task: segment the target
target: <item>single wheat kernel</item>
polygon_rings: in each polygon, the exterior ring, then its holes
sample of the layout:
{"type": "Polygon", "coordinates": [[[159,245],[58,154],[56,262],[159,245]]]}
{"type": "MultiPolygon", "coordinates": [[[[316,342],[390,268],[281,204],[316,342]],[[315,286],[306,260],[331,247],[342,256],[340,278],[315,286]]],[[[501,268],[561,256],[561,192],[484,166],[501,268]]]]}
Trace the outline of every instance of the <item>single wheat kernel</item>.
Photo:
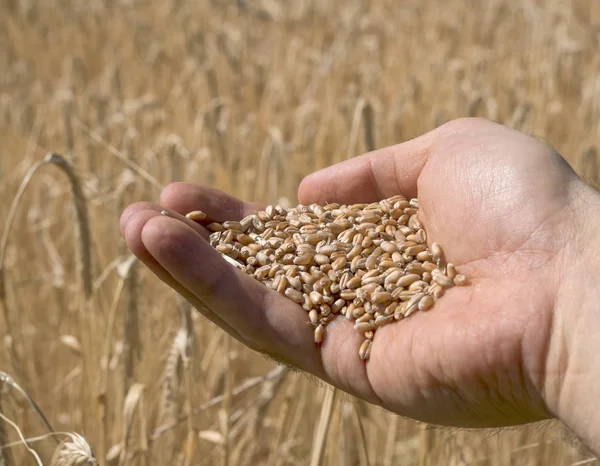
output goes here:
{"type": "Polygon", "coordinates": [[[370,313],[366,313],[364,314],[355,320],[356,324],[359,324],[373,320],[373,315],[370,314],[370,313]]]}
{"type": "Polygon", "coordinates": [[[193,221],[200,221],[204,220],[208,217],[207,216],[204,212],[198,210],[196,211],[192,211],[185,216],[189,219],[193,221]]]}
{"type": "Polygon", "coordinates": [[[406,308],[406,302],[404,302],[402,303],[397,305],[397,306],[394,312],[394,318],[395,320],[399,320],[403,318],[404,316],[404,312],[406,308]]]}
{"type": "Polygon", "coordinates": [[[412,273],[405,275],[398,280],[397,282],[398,286],[402,287],[406,287],[419,280],[420,280],[421,276],[421,275],[413,273],[412,273]]]}
{"type": "Polygon", "coordinates": [[[412,313],[418,309],[418,302],[416,302],[409,305],[407,305],[405,310],[403,314],[404,314],[404,317],[409,317],[412,313]]]}
{"type": "Polygon", "coordinates": [[[415,256],[420,253],[425,251],[426,247],[427,246],[420,244],[418,244],[414,246],[411,246],[405,249],[405,253],[409,256],[415,256]]]}
{"type": "Polygon", "coordinates": [[[359,357],[363,360],[365,360],[369,358],[372,344],[371,340],[365,339],[367,340],[364,340],[359,349],[359,357]]]}
{"type": "Polygon", "coordinates": [[[302,283],[301,279],[297,276],[288,276],[288,281],[291,286],[296,290],[300,291],[302,288],[302,283]]]}
{"type": "Polygon", "coordinates": [[[308,295],[309,294],[303,293],[302,295],[303,299],[302,306],[304,310],[309,311],[313,309],[313,304],[310,299],[308,295]]]}
{"type": "Polygon", "coordinates": [[[394,316],[393,314],[391,315],[381,315],[376,318],[374,324],[376,327],[380,327],[389,323],[393,321],[394,320],[394,316]]]}
{"type": "Polygon", "coordinates": [[[412,283],[408,288],[409,290],[413,291],[421,291],[427,287],[428,285],[429,284],[425,281],[423,280],[419,280],[417,281],[412,283]]]}
{"type": "Polygon", "coordinates": [[[312,323],[315,324],[319,321],[319,314],[317,310],[315,309],[311,309],[313,310],[309,311],[309,318],[312,323]]]}
{"type": "Polygon", "coordinates": [[[285,291],[285,296],[297,303],[300,304],[304,302],[304,299],[302,293],[292,288],[287,288],[285,291]]]}
{"type": "Polygon", "coordinates": [[[383,291],[379,291],[381,292],[376,292],[371,294],[371,302],[375,304],[381,304],[390,302],[392,298],[391,293],[383,291]]]}
{"type": "Polygon", "coordinates": [[[288,284],[288,280],[286,276],[285,275],[281,275],[276,288],[278,292],[283,294],[287,288],[288,284]]]}
{"type": "Polygon", "coordinates": [[[292,262],[296,265],[306,265],[310,264],[314,257],[310,254],[305,254],[301,256],[297,256],[292,262]]]}
{"type": "Polygon", "coordinates": [[[255,271],[254,276],[256,280],[260,281],[264,281],[266,278],[270,269],[270,265],[267,265],[260,267],[255,271]]]}
{"type": "MultiPolygon", "coordinates": [[[[373,312],[372,307],[372,303],[369,301],[365,301],[363,307],[365,311],[365,312],[370,314],[373,312]]],[[[365,299],[369,296],[366,293],[362,295],[359,297],[363,300],[367,300],[365,299]]]]}
{"type": "Polygon", "coordinates": [[[341,311],[341,310],[345,305],[345,300],[339,298],[332,304],[331,308],[333,313],[337,313],[341,311]]]}
{"type": "Polygon", "coordinates": [[[452,280],[440,271],[439,270],[436,270],[432,271],[432,277],[433,281],[434,281],[440,285],[445,288],[452,286],[453,282],[452,280]]]}
{"type": "Polygon", "coordinates": [[[358,331],[359,332],[365,332],[373,330],[375,328],[374,324],[373,324],[369,322],[359,322],[354,325],[354,329],[358,331]]]}
{"type": "Polygon", "coordinates": [[[439,269],[437,265],[429,261],[418,264],[423,271],[431,272],[430,273],[434,271],[434,270],[438,270],[439,272],[439,269]]]}
{"type": "Polygon", "coordinates": [[[402,270],[398,269],[394,270],[385,277],[384,282],[385,286],[392,284],[398,284],[398,282],[402,276],[403,274],[402,270]]]}
{"type": "Polygon", "coordinates": [[[396,302],[392,302],[385,308],[384,313],[385,316],[392,315],[393,315],[395,310],[398,305],[398,303],[396,302]]]}
{"type": "Polygon", "coordinates": [[[233,250],[233,246],[230,244],[225,243],[223,244],[219,244],[216,248],[217,251],[223,254],[228,254],[232,252],[233,250]]]}
{"type": "MultiPolygon", "coordinates": [[[[394,291],[400,290],[398,294],[397,292],[395,299],[397,299],[401,301],[407,301],[414,297],[414,295],[419,291],[415,290],[404,290],[400,288],[394,291]]],[[[391,295],[394,296],[395,292],[391,295]]]]}
{"type": "Polygon", "coordinates": [[[362,297],[363,293],[365,297],[372,294],[376,292],[380,292],[383,290],[382,289],[381,285],[376,282],[370,282],[366,284],[365,284],[358,289],[357,292],[357,296],[359,292],[362,297]]]}
{"type": "Polygon", "coordinates": [[[427,295],[422,298],[421,299],[418,304],[418,309],[421,311],[425,311],[429,309],[433,306],[435,302],[434,298],[430,295],[427,295]]]}
{"type": "Polygon", "coordinates": [[[443,294],[444,292],[444,288],[440,285],[436,283],[431,286],[429,291],[436,299],[440,298],[443,294]]]}
{"type": "Polygon", "coordinates": [[[314,340],[316,344],[320,344],[323,342],[325,334],[325,326],[322,324],[318,324],[314,331],[314,340]]]}
{"type": "Polygon", "coordinates": [[[221,224],[214,222],[207,225],[207,229],[212,232],[219,232],[224,230],[225,229],[221,224]]]}
{"type": "Polygon", "coordinates": [[[419,292],[412,296],[407,302],[407,308],[409,308],[414,305],[418,305],[419,301],[425,296],[425,293],[419,292]]]}
{"type": "Polygon", "coordinates": [[[312,291],[311,293],[310,291],[309,297],[312,303],[315,304],[319,304],[323,302],[323,298],[322,294],[317,291],[312,291]]]}
{"type": "Polygon", "coordinates": [[[357,305],[352,312],[353,317],[357,319],[364,315],[366,312],[364,306],[357,305]]]}
{"type": "Polygon", "coordinates": [[[462,286],[466,284],[467,282],[467,277],[461,274],[459,274],[454,277],[453,283],[458,286],[462,286]]]}

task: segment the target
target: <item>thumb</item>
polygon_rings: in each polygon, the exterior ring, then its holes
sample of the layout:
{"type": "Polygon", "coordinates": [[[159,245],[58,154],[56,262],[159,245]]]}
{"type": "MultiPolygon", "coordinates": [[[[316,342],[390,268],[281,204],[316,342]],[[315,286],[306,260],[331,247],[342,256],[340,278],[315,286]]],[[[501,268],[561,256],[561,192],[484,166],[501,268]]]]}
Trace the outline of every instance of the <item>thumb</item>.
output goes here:
{"type": "Polygon", "coordinates": [[[426,161],[437,130],[406,142],[374,151],[342,162],[318,171],[306,177],[301,183],[298,190],[298,198],[302,204],[318,203],[322,204],[334,202],[348,204],[362,202],[372,202],[399,194],[409,197],[417,197],[417,181],[420,173],[426,161]]]}

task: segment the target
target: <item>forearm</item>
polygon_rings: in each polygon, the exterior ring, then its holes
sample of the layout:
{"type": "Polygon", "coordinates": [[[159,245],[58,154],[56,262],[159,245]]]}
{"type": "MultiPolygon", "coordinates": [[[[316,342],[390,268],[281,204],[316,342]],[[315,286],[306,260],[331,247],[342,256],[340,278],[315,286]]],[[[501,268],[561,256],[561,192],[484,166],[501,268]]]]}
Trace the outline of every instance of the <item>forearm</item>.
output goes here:
{"type": "Polygon", "coordinates": [[[565,259],[563,282],[556,300],[554,329],[549,347],[547,363],[545,390],[549,407],[595,454],[600,456],[600,194],[585,187],[578,194],[578,238],[565,259]]]}

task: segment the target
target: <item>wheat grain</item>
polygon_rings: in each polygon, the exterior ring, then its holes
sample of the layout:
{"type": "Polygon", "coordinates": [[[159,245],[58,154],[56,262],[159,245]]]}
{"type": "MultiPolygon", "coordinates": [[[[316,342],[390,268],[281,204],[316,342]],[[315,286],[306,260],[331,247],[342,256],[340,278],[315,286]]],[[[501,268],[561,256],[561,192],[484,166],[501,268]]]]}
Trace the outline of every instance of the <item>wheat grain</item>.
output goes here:
{"type": "Polygon", "coordinates": [[[458,286],[462,286],[466,284],[467,283],[467,279],[465,275],[459,274],[460,275],[456,275],[453,281],[454,284],[458,286]]]}
{"type": "Polygon", "coordinates": [[[196,221],[201,221],[205,219],[207,217],[205,213],[201,211],[194,211],[187,214],[186,217],[191,220],[196,221]]]}
{"type": "MultiPolygon", "coordinates": [[[[433,243],[429,249],[426,242],[427,235],[418,219],[419,200],[395,196],[377,203],[346,205],[298,205],[295,209],[272,205],[239,221],[212,222],[207,227],[211,232],[210,243],[225,259],[258,281],[284,295],[308,312],[309,322],[314,328],[314,339],[317,346],[323,342],[325,327],[338,313],[353,321],[355,330],[372,339],[377,328],[410,315],[418,310],[425,311],[430,309],[446,288],[467,282],[463,275],[458,275],[453,264],[444,264],[443,250],[438,243],[433,243]]],[[[362,359],[368,359],[370,347],[365,343],[358,352],[362,359]]],[[[200,210],[188,213],[187,218],[205,219],[205,215],[200,210]]]]}
{"type": "Polygon", "coordinates": [[[325,327],[323,324],[319,324],[315,329],[314,334],[314,339],[316,344],[320,344],[323,342],[325,335],[325,327]]]}
{"type": "Polygon", "coordinates": [[[361,345],[359,349],[359,357],[364,360],[368,359],[370,357],[370,353],[372,344],[372,341],[368,339],[365,339],[361,345]]]}

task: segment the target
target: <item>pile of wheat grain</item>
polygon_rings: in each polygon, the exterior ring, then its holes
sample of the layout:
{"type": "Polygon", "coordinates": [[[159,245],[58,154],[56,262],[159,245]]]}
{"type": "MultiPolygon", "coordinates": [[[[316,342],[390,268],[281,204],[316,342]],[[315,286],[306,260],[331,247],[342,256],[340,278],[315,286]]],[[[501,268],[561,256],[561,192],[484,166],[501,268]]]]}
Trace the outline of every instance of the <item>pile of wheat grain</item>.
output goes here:
{"type": "MultiPolygon", "coordinates": [[[[428,249],[426,232],[418,218],[419,204],[417,199],[409,200],[399,195],[376,203],[347,205],[300,205],[292,209],[273,205],[242,220],[207,224],[211,234],[209,243],[231,263],[266,286],[279,292],[301,306],[306,311],[313,326],[315,343],[320,344],[324,341],[326,325],[339,315],[355,322],[354,328],[366,338],[358,351],[362,359],[368,359],[376,328],[408,316],[418,310],[425,311],[431,308],[447,287],[466,283],[466,277],[458,274],[452,263],[445,263],[440,245],[434,242],[428,249]]],[[[191,220],[201,221],[207,218],[200,210],[187,214],[191,220]]]]}

